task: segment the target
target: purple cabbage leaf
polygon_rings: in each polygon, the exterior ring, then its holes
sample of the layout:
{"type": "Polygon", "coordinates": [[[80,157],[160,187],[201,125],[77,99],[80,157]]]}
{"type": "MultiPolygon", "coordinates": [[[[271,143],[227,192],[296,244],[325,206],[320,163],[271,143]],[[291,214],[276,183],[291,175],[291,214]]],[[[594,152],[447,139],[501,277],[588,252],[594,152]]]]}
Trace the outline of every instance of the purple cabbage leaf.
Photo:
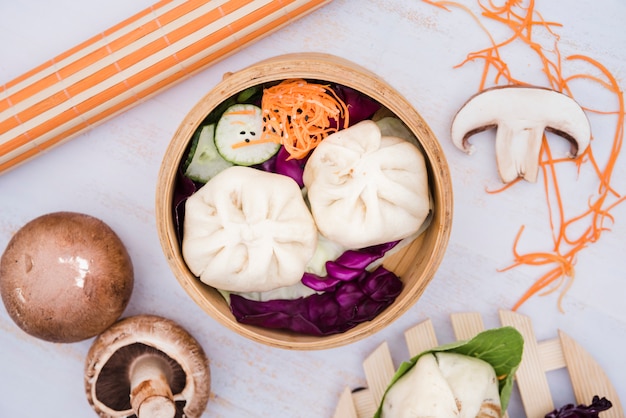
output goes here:
{"type": "Polygon", "coordinates": [[[185,205],[187,198],[196,192],[201,187],[202,186],[184,175],[180,168],[177,173],[172,202],[172,212],[175,230],[177,235],[179,245],[182,245],[184,215],[185,213],[185,205]]]}
{"type": "Polygon", "coordinates": [[[271,165],[258,167],[261,169],[290,177],[298,184],[300,188],[304,187],[303,177],[304,167],[308,158],[300,159],[291,158],[288,152],[282,145],[279,150],[271,160],[271,165]]]}
{"type": "Polygon", "coordinates": [[[325,265],[327,276],[323,277],[312,273],[304,273],[302,280],[303,284],[317,291],[325,291],[330,290],[339,283],[354,280],[364,273],[367,267],[373,262],[383,257],[385,253],[397,245],[399,241],[380,244],[357,250],[348,250],[341,254],[338,258],[333,261],[327,261],[325,265]]]}
{"type": "Polygon", "coordinates": [[[241,323],[277,329],[287,329],[298,333],[321,336],[345,332],[363,322],[373,319],[391,304],[400,293],[402,288],[402,282],[396,275],[381,266],[372,272],[363,270],[359,276],[352,281],[339,281],[332,289],[322,293],[291,300],[252,301],[235,294],[230,295],[231,310],[236,319],[241,323]]]}
{"type": "MultiPolygon", "coordinates": [[[[371,119],[374,114],[382,107],[380,103],[368,96],[356,90],[346,86],[338,84],[332,84],[331,88],[343,102],[344,102],[348,109],[349,117],[348,121],[350,126],[367,119],[371,119]]],[[[340,120],[340,126],[343,126],[344,121],[340,120]]]]}
{"type": "Polygon", "coordinates": [[[568,404],[547,414],[544,418],[599,418],[599,413],[607,410],[612,407],[612,403],[604,397],[602,399],[598,395],[594,396],[590,405],[582,405],[568,404]]]}

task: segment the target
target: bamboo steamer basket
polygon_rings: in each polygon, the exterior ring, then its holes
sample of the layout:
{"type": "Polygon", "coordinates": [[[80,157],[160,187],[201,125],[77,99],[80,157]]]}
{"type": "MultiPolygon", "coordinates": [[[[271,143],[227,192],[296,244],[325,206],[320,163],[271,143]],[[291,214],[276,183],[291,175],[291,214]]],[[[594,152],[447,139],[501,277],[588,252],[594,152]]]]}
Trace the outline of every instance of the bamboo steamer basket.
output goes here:
{"type": "Polygon", "coordinates": [[[266,60],[234,73],[230,73],[196,104],[187,115],[175,133],[166,151],[157,180],[156,195],[156,216],[159,239],[168,263],[179,283],[193,300],[209,315],[231,330],[254,341],[278,348],[297,350],[325,349],[342,346],[362,339],[383,329],[408,310],[418,300],[435,274],[445,253],[451,230],[453,201],[451,180],[447,161],[438,141],[426,122],[404,97],[378,76],[342,58],[322,53],[299,53],[279,56],[266,60]],[[190,272],[183,259],[176,235],[172,206],[177,171],[180,163],[186,156],[186,151],[193,134],[205,117],[226,99],[250,87],[267,82],[283,80],[291,78],[313,79],[341,84],[354,89],[376,100],[403,121],[417,137],[422,145],[429,173],[430,187],[434,203],[434,215],[428,229],[409,245],[392,255],[383,265],[397,274],[403,280],[403,290],[394,303],[372,320],[361,324],[343,333],[326,336],[312,336],[242,324],[236,321],[227,303],[217,290],[204,284],[190,272]]]}

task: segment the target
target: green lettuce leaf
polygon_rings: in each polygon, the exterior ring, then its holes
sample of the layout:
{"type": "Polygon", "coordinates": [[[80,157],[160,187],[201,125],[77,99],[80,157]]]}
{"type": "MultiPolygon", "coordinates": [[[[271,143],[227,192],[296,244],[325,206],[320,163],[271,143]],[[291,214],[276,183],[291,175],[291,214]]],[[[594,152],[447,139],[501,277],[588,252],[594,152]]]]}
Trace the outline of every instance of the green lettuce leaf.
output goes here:
{"type": "Polygon", "coordinates": [[[499,379],[499,389],[501,406],[503,413],[507,409],[512,390],[514,375],[521,362],[524,342],[522,336],[515,328],[508,326],[484,331],[470,340],[464,341],[459,341],[439,346],[430,350],[422,352],[408,361],[402,363],[397,370],[385,392],[374,418],[380,418],[382,411],[382,405],[384,397],[391,387],[397,381],[414,366],[419,358],[425,354],[439,352],[451,352],[475,357],[489,363],[494,369],[499,379]]]}

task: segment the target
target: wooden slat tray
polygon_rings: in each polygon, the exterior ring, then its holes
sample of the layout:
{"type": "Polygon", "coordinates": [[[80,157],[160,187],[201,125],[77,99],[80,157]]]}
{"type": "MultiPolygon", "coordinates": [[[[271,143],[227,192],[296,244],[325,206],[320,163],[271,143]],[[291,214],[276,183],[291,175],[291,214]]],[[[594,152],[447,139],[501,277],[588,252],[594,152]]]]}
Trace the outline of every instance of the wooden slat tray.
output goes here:
{"type": "MultiPolygon", "coordinates": [[[[613,403],[613,408],[599,414],[603,418],[621,418],[626,415],[616,392],[600,365],[577,342],[559,329],[557,338],[539,342],[536,340],[530,319],[524,315],[503,310],[498,313],[503,326],[513,326],[521,333],[525,341],[522,361],[514,379],[519,392],[527,418],[542,418],[549,412],[555,409],[545,373],[565,367],[568,371],[577,403],[588,404],[594,395],[605,397],[613,403]]],[[[395,368],[387,343],[383,342],[364,362],[363,365],[368,387],[354,392],[348,387],[341,394],[335,413],[334,418],[372,418],[388,384],[395,372],[395,368]]],[[[410,357],[439,345],[431,321],[427,319],[404,333],[410,357]]],[[[450,315],[456,340],[467,340],[484,330],[482,318],[479,313],[459,313],[450,315]]]]}

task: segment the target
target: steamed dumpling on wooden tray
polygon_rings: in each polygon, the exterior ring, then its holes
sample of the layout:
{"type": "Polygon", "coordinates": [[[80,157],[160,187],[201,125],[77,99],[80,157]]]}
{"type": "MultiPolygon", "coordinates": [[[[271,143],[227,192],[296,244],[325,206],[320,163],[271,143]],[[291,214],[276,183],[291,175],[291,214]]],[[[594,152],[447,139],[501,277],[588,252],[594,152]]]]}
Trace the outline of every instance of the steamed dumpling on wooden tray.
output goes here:
{"type": "Polygon", "coordinates": [[[317,246],[317,229],[297,184],[288,177],[247,167],[234,166],[219,173],[189,198],[186,203],[182,247],[183,258],[192,273],[205,283],[216,288],[228,291],[255,292],[267,291],[299,282],[317,246]]]}
{"type": "Polygon", "coordinates": [[[375,122],[366,120],[329,136],[317,146],[306,163],[303,178],[306,187],[313,217],[322,235],[348,248],[361,248],[402,239],[410,236],[417,232],[428,216],[430,209],[427,169],[423,155],[415,145],[401,138],[381,135],[381,130],[375,122]]]}

